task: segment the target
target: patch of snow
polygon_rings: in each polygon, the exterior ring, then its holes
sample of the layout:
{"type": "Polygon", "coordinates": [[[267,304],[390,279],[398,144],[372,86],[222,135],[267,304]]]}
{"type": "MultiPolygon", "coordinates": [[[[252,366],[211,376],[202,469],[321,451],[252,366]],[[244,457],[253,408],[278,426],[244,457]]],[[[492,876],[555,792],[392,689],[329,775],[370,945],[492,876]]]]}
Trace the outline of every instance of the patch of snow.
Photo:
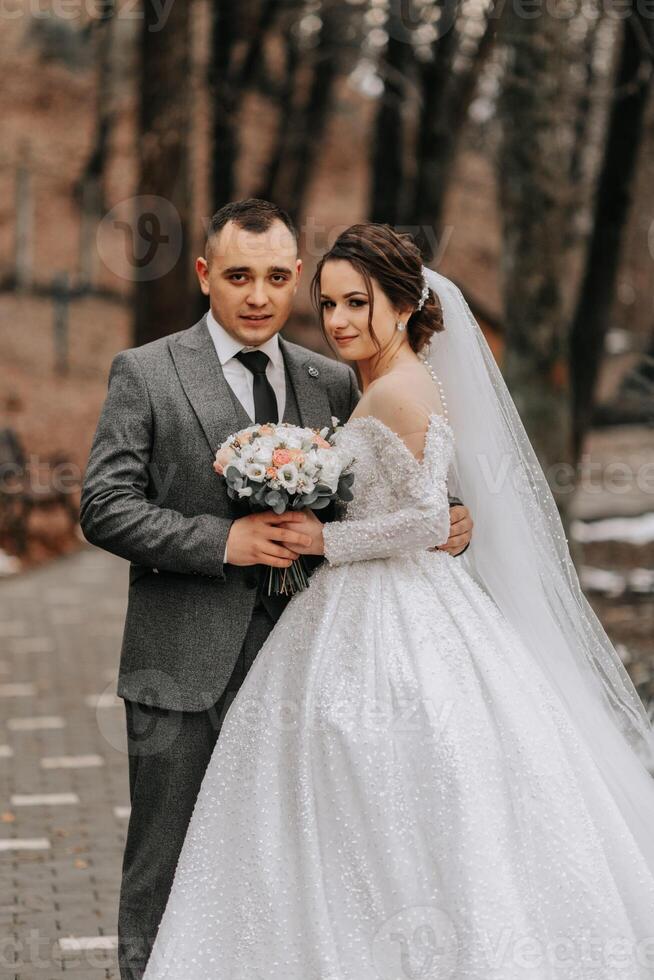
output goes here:
{"type": "Polygon", "coordinates": [[[605,339],[605,349],[608,354],[616,355],[624,353],[632,349],[632,338],[630,332],[623,329],[613,327],[607,333],[605,339]]]}
{"type": "Polygon", "coordinates": [[[0,576],[5,576],[18,573],[21,569],[21,563],[19,559],[13,556],[9,555],[0,548],[0,576]]]}
{"type": "Polygon", "coordinates": [[[588,543],[602,541],[617,541],[637,545],[644,545],[654,541],[654,511],[634,517],[623,517],[609,518],[592,521],[575,520],[571,522],[570,531],[573,538],[582,543],[588,543]]]}
{"type": "Polygon", "coordinates": [[[614,597],[629,593],[647,594],[654,593],[654,569],[636,568],[625,571],[616,571],[588,566],[582,566],[580,573],[580,580],[584,589],[614,597]]]}

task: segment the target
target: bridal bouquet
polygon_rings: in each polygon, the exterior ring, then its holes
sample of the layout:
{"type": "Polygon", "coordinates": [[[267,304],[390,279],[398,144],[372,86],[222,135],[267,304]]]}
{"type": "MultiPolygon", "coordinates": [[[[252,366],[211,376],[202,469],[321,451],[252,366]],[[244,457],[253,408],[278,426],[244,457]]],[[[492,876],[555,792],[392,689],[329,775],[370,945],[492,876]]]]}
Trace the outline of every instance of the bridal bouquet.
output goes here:
{"type": "MultiPolygon", "coordinates": [[[[315,511],[325,508],[333,500],[352,501],[351,489],[355,475],[346,471],[353,460],[337,448],[334,439],[340,420],[332,418],[332,425],[319,430],[299,427],[285,423],[273,424],[255,424],[228,437],[217,452],[213,466],[216,473],[225,479],[229,498],[246,503],[252,511],[271,509],[278,515],[292,509],[310,508],[315,511]]],[[[292,595],[306,588],[308,581],[307,569],[300,555],[288,569],[270,568],[268,579],[268,593],[292,595]]]]}

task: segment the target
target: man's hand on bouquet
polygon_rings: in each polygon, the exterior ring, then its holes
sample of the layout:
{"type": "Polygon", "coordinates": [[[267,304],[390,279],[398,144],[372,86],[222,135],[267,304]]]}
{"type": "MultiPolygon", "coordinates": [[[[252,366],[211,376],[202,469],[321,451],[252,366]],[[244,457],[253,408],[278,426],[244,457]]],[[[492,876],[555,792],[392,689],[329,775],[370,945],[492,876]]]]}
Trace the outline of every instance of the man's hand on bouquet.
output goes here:
{"type": "Polygon", "coordinates": [[[313,538],[306,529],[308,525],[301,512],[290,511],[277,516],[272,510],[259,513],[254,513],[233,521],[227,541],[228,562],[233,565],[244,566],[264,564],[274,567],[288,568],[299,555],[313,553],[307,550],[313,542],[313,538]]]}

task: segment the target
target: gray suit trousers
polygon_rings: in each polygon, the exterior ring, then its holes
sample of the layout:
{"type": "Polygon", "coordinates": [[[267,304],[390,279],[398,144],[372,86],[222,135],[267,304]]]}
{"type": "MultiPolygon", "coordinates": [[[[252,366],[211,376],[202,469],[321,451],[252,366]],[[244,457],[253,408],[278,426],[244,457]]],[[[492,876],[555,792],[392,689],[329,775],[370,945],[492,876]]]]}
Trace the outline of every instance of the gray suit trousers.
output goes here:
{"type": "Polygon", "coordinates": [[[225,714],[274,624],[264,606],[258,605],[255,609],[236,665],[225,690],[215,705],[206,711],[190,712],[165,709],[126,700],[131,811],[123,863],[118,925],[120,980],[141,980],[171,888],[176,866],[202,780],[216,744],[225,714]]]}

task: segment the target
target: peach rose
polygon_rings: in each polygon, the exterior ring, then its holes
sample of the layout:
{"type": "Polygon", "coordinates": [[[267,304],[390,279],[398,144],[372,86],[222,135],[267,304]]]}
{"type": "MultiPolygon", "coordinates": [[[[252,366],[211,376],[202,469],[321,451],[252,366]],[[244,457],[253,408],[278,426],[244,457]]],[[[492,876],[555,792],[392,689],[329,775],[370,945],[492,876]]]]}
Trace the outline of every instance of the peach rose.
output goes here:
{"type": "Polygon", "coordinates": [[[266,469],[266,477],[269,479],[276,479],[278,471],[276,467],[273,466],[266,469]]]}
{"type": "Polygon", "coordinates": [[[274,429],[271,425],[265,424],[261,426],[259,430],[262,435],[270,436],[274,435],[274,429]]]}
{"type": "Polygon", "coordinates": [[[315,444],[320,448],[332,448],[330,443],[326,441],[323,437],[318,434],[315,437],[315,444]]]}
{"type": "Polygon", "coordinates": [[[273,465],[278,467],[290,463],[292,460],[291,451],[284,449],[278,449],[273,452],[272,459],[273,465]]]}
{"type": "Polygon", "coordinates": [[[286,451],[290,457],[290,461],[294,462],[298,465],[302,465],[304,462],[304,454],[301,449],[297,448],[291,448],[286,451]]]}
{"type": "Polygon", "coordinates": [[[217,452],[215,461],[213,467],[216,473],[222,475],[230,462],[235,458],[236,452],[230,446],[226,446],[217,452]]]}

